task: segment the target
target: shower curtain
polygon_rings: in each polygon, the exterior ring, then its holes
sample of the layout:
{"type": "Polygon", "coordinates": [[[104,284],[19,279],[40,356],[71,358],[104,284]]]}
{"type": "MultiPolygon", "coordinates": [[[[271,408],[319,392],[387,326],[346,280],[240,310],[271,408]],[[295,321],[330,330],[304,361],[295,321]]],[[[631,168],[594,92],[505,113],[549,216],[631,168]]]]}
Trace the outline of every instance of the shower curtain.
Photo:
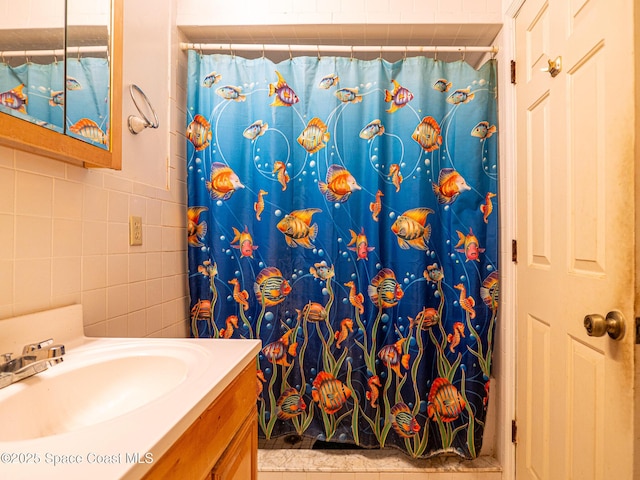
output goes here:
{"type": "Polygon", "coordinates": [[[109,107],[108,96],[110,73],[108,61],[103,58],[78,57],[66,59],[66,78],[65,74],[65,62],[59,60],[49,64],[40,64],[29,62],[13,67],[4,62],[0,63],[0,111],[13,115],[51,129],[91,142],[100,147],[107,148],[109,121],[109,107]],[[66,102],[64,94],[66,88],[66,102]]]}
{"type": "Polygon", "coordinates": [[[257,360],[256,388],[260,435],[268,439],[290,434],[365,447],[398,447],[414,457],[427,457],[447,451],[472,459],[480,453],[489,393],[494,329],[498,310],[498,250],[496,66],[492,59],[477,70],[462,61],[449,63],[417,56],[396,62],[332,57],[298,57],[276,64],[265,58],[246,59],[231,55],[205,55],[189,51],[186,136],[187,140],[189,280],[193,337],[261,338],[263,347],[257,360]]]}

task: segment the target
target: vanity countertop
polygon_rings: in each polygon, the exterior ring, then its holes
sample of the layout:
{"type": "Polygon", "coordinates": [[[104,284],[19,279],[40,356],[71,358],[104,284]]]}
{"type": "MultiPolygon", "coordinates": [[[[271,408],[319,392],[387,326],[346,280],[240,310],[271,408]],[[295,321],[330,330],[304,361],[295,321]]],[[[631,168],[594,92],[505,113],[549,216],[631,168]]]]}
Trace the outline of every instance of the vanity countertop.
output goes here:
{"type": "MultiPolygon", "coordinates": [[[[169,448],[206,409],[257,356],[261,341],[238,339],[92,338],[75,335],[77,328],[71,325],[67,332],[58,332],[60,340],[53,335],[55,343],[65,343],[64,361],[38,374],[0,390],[0,478],[25,479],[39,478],[90,479],[139,479],[169,448]],[[131,385],[132,398],[125,398],[131,385]],[[59,389],[64,386],[61,401],[59,389]],[[147,395],[150,399],[139,400],[147,395]]],[[[5,339],[13,326],[6,320],[0,320],[0,337],[5,339]]],[[[20,331],[35,332],[41,330],[26,328],[25,317],[20,319],[20,331]]],[[[63,308],[65,315],[78,315],[77,306],[63,308]]],[[[9,347],[0,340],[2,351],[18,351],[9,347]]],[[[17,344],[25,344],[24,339],[18,337],[17,344]]],[[[38,341],[48,337],[38,333],[38,341]]]]}

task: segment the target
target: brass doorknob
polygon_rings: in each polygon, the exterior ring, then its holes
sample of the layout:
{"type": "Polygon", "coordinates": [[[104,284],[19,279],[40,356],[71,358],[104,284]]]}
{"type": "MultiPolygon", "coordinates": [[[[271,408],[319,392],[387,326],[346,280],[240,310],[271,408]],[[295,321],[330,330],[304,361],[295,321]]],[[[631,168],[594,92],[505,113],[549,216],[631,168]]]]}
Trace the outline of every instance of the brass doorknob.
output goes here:
{"type": "Polygon", "coordinates": [[[613,340],[622,340],[625,331],[624,318],[621,312],[617,311],[612,311],[607,314],[606,318],[598,314],[585,315],[583,323],[588,335],[591,336],[598,337],[603,336],[606,332],[613,340]]]}
{"type": "Polygon", "coordinates": [[[548,67],[542,68],[541,71],[550,73],[551,77],[556,77],[562,70],[562,57],[558,56],[555,60],[548,60],[548,67]]]}

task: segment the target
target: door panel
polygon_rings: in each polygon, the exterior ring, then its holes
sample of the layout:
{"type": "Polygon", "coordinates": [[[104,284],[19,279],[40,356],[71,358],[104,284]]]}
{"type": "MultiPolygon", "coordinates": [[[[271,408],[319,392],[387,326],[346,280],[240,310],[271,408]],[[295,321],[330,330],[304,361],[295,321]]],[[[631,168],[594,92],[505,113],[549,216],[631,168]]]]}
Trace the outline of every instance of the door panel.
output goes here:
{"type": "Polygon", "coordinates": [[[517,479],[560,480],[633,479],[633,404],[634,344],[633,331],[635,278],[634,235],[634,129],[633,0],[618,0],[614,8],[605,0],[526,0],[516,17],[517,107],[517,237],[520,251],[526,253],[517,263],[517,378],[516,409],[518,428],[516,459],[517,479]],[[619,311],[628,319],[626,335],[618,342],[606,336],[589,337],[582,323],[586,314],[604,315],[613,310],[619,311]],[[555,77],[542,69],[560,56],[563,68],[555,77]]]}

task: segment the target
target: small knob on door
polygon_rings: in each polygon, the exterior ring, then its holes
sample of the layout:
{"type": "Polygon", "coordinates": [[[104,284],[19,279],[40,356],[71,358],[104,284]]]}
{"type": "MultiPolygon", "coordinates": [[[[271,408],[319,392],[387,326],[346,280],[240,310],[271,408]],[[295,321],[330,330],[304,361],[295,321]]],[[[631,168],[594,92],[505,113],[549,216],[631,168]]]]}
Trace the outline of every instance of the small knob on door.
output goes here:
{"type": "Polygon", "coordinates": [[[591,336],[598,337],[603,336],[606,332],[613,340],[620,340],[623,338],[625,329],[624,326],[624,318],[621,312],[617,311],[612,311],[607,314],[606,318],[598,314],[585,315],[583,323],[588,335],[591,336]]]}

